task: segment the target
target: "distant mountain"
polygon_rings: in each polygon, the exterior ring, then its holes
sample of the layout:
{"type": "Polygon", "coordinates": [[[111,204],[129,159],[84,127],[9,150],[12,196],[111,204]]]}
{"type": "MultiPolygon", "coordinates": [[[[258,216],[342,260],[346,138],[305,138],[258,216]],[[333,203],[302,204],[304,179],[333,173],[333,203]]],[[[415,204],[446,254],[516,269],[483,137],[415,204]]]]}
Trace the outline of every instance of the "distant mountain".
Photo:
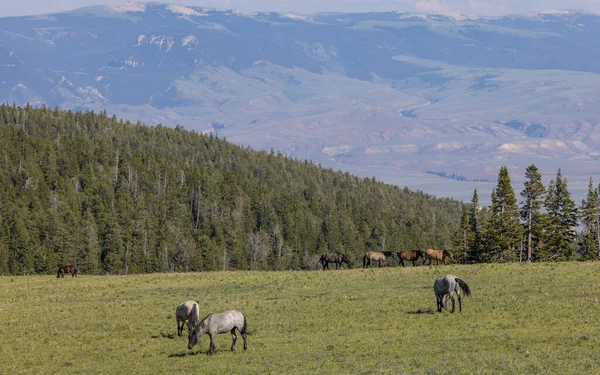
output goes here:
{"type": "Polygon", "coordinates": [[[599,176],[598,160],[600,156],[600,38],[600,15],[580,12],[556,11],[498,17],[470,17],[452,14],[375,13],[306,15],[269,13],[244,14],[235,11],[162,4],[126,2],[42,16],[0,18],[0,100],[21,105],[28,102],[76,110],[105,110],[114,115],[151,124],[179,125],[202,132],[214,131],[234,142],[262,149],[276,149],[300,159],[311,159],[331,167],[444,196],[468,199],[476,186],[485,201],[501,165],[508,166],[518,191],[526,166],[535,163],[549,180],[562,167],[577,198],[581,196],[590,176],[599,176]]]}

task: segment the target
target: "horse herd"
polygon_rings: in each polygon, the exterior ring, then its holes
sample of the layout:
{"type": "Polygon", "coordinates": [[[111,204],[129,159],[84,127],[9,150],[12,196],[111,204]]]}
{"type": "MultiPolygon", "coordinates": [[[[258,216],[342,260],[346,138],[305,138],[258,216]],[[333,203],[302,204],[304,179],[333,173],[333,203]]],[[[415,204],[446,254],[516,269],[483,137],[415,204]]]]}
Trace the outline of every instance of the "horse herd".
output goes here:
{"type": "MultiPolygon", "coordinates": [[[[438,266],[441,260],[445,265],[448,258],[454,261],[454,256],[452,252],[448,250],[440,250],[429,249],[425,250],[408,250],[396,252],[390,251],[370,251],[364,254],[363,259],[363,268],[370,267],[372,262],[380,267],[390,267],[385,259],[391,258],[395,259],[405,267],[404,261],[410,261],[415,267],[417,261],[422,257],[424,266],[428,260],[430,266],[434,260],[438,266]]],[[[338,252],[322,254],[319,260],[323,269],[329,269],[329,263],[334,263],[337,270],[341,267],[342,263],[346,263],[351,268],[353,264],[346,254],[338,252]]]]}
{"type": "MultiPolygon", "coordinates": [[[[230,310],[217,314],[210,314],[200,320],[198,303],[191,300],[180,303],[175,310],[178,337],[182,335],[184,327],[187,324],[188,334],[188,349],[192,350],[204,334],[208,334],[210,338],[210,344],[208,354],[213,354],[217,351],[214,341],[215,335],[230,332],[232,336],[231,352],[235,350],[237,338],[236,329],[241,335],[244,342],[244,350],[247,350],[247,321],[245,315],[236,310],[230,310]]],[[[423,265],[428,259],[430,264],[434,260],[445,262],[448,257],[453,260],[453,254],[447,250],[435,250],[429,249],[424,251],[416,250],[403,251],[395,253],[390,251],[375,252],[371,251],[366,253],[363,257],[363,267],[369,267],[372,262],[377,262],[380,267],[389,266],[385,260],[390,257],[399,259],[404,267],[404,260],[411,261],[414,267],[418,258],[423,258],[423,265]]],[[[471,293],[470,288],[465,281],[453,275],[448,275],[437,278],[434,284],[434,290],[438,313],[447,308],[447,301],[449,297],[452,303],[452,313],[455,309],[455,299],[454,294],[456,293],[459,305],[459,311],[462,311],[462,304],[461,289],[468,297],[471,293]]],[[[329,263],[336,263],[336,269],[340,268],[343,262],[347,263],[350,268],[353,264],[346,255],[337,252],[323,254],[320,259],[323,268],[329,269],[329,263]]],[[[71,273],[73,277],[77,277],[77,268],[71,265],[58,268],[57,278],[64,277],[65,273],[71,273]]]]}

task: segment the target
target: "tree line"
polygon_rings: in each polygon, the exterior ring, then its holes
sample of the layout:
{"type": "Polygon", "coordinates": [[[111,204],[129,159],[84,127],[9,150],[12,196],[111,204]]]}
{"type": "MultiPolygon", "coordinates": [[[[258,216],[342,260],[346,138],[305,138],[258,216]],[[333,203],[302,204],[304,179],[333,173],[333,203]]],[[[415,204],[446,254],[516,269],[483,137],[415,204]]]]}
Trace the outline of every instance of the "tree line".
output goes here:
{"type": "Polygon", "coordinates": [[[541,174],[535,164],[526,168],[524,188],[520,193],[521,200],[518,204],[507,168],[502,166],[499,172],[497,185],[491,192],[491,207],[480,207],[477,189],[475,190],[470,204],[463,210],[459,229],[454,235],[454,244],[459,261],[466,263],[489,262],[595,260],[600,260],[600,186],[595,186],[591,177],[587,195],[578,208],[572,199],[568,190],[567,180],[559,168],[555,178],[550,180],[548,186],[544,186],[541,174]],[[581,233],[575,232],[578,225],[583,229],[581,233]]]}
{"type": "Polygon", "coordinates": [[[258,151],[235,145],[217,136],[201,134],[178,127],[144,126],[107,116],[106,112],[74,112],[44,107],[38,108],[0,105],[0,274],[55,274],[59,265],[76,264],[83,274],[111,274],[239,269],[283,270],[316,267],[319,253],[342,251],[356,262],[367,250],[392,250],[451,247],[466,204],[453,199],[442,198],[329,169],[308,161],[296,160],[275,152],[258,151]]]}

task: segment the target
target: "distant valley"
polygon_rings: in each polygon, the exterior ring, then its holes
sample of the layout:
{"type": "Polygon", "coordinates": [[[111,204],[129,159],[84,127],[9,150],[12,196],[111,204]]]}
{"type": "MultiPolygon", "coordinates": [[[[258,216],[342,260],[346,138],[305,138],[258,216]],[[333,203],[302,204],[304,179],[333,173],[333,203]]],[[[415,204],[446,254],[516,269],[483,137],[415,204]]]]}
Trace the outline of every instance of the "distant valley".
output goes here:
{"type": "Polygon", "coordinates": [[[475,187],[486,203],[501,165],[508,165],[517,193],[521,190],[525,167],[536,163],[548,182],[561,167],[576,201],[581,202],[590,176],[600,183],[600,64],[600,15],[571,11],[555,11],[497,17],[470,17],[453,14],[376,13],[307,15],[268,13],[246,14],[234,11],[151,3],[126,2],[42,16],[0,18],[0,100],[11,103],[54,106],[74,110],[107,110],[109,114],[148,124],[181,125],[190,130],[217,133],[231,141],[258,149],[273,149],[299,159],[309,159],[329,167],[442,196],[469,200],[475,187]]]}

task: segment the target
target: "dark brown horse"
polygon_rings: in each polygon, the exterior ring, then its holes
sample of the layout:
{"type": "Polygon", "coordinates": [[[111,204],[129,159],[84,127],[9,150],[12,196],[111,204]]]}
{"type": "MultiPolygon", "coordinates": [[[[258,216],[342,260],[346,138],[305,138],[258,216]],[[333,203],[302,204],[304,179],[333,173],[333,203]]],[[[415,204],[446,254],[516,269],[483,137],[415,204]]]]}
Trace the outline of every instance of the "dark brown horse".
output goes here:
{"type": "Polygon", "coordinates": [[[58,269],[58,270],[57,278],[63,277],[64,278],[65,273],[71,273],[72,275],[72,277],[77,277],[77,268],[73,265],[66,265],[68,266],[63,266],[58,269]]]}
{"type": "Polygon", "coordinates": [[[341,268],[341,265],[344,261],[350,269],[352,267],[352,263],[346,255],[339,252],[333,252],[331,253],[327,253],[322,255],[319,261],[324,269],[329,269],[329,263],[335,263],[337,269],[341,268]]]}
{"type": "Polygon", "coordinates": [[[368,251],[363,257],[363,268],[370,267],[371,261],[378,262],[378,267],[387,267],[388,265],[386,261],[386,257],[391,257],[395,258],[398,256],[394,252],[390,251],[368,251]]]}
{"type": "Polygon", "coordinates": [[[397,252],[397,254],[403,267],[405,267],[404,262],[404,260],[412,262],[413,266],[416,266],[416,261],[420,258],[424,257],[423,251],[419,250],[407,250],[403,251],[397,252]]]}
{"type": "MultiPolygon", "coordinates": [[[[428,249],[424,251],[424,259],[429,261],[428,265],[431,265],[432,261],[432,260],[438,262],[436,263],[438,266],[440,261],[443,261],[444,265],[447,264],[445,259],[450,258],[451,260],[455,260],[454,259],[453,253],[448,250],[438,250],[428,249]]],[[[425,260],[424,263],[425,265],[425,260]]]]}

